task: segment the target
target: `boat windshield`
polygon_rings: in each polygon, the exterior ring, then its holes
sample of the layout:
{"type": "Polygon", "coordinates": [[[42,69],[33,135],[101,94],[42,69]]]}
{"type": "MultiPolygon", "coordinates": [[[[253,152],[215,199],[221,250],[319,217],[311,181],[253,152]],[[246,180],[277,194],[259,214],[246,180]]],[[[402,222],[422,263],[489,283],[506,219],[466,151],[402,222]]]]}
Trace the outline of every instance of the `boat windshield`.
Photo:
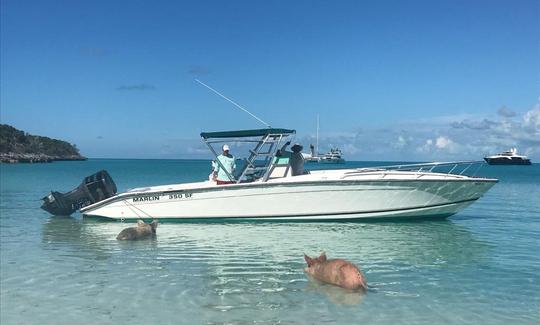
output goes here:
{"type": "Polygon", "coordinates": [[[201,133],[202,139],[208,146],[213,155],[216,157],[215,163],[221,165],[221,163],[217,158],[222,152],[222,146],[226,144],[231,148],[231,154],[236,158],[236,171],[232,174],[228,173],[225,167],[221,166],[230,179],[234,180],[235,183],[246,182],[250,182],[258,180],[266,181],[269,177],[273,166],[280,163],[280,158],[275,156],[279,150],[283,148],[287,143],[287,138],[295,135],[296,131],[288,129],[266,128],[268,129],[241,130],[233,131],[205,132],[201,133]]]}

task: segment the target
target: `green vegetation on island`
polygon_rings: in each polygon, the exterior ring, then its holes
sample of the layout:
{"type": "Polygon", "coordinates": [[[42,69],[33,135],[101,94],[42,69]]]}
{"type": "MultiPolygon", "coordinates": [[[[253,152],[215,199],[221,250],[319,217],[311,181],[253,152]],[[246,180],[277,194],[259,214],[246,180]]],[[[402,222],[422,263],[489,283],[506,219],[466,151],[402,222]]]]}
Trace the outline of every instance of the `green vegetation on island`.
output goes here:
{"type": "Polygon", "coordinates": [[[52,139],[48,137],[31,135],[6,124],[0,124],[0,162],[6,163],[29,162],[27,163],[42,162],[49,162],[61,160],[86,160],[87,158],[80,155],[79,150],[75,145],[62,140],[52,139]]]}

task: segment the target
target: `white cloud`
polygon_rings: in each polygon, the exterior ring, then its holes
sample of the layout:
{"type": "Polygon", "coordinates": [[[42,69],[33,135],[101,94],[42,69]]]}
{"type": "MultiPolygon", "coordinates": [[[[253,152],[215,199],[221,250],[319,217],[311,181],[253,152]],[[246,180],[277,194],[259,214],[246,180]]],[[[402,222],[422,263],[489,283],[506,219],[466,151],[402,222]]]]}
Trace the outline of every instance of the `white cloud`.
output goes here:
{"type": "Polygon", "coordinates": [[[437,148],[442,149],[446,149],[454,145],[454,142],[450,139],[444,136],[439,136],[436,140],[436,142],[435,143],[437,148]]]}
{"type": "Polygon", "coordinates": [[[425,154],[429,157],[436,158],[442,154],[455,154],[459,152],[461,146],[448,137],[446,136],[439,136],[434,139],[426,139],[424,143],[417,147],[416,150],[419,153],[425,154]]]}
{"type": "Polygon", "coordinates": [[[433,140],[431,139],[427,139],[424,144],[416,148],[416,151],[420,153],[428,153],[432,151],[433,144],[433,140]]]}
{"type": "Polygon", "coordinates": [[[441,136],[437,138],[435,143],[436,147],[440,149],[444,149],[450,145],[452,144],[452,140],[449,139],[443,136],[441,136]]]}
{"type": "Polygon", "coordinates": [[[525,130],[532,133],[532,134],[540,136],[540,104],[537,104],[534,108],[526,113],[523,118],[523,122],[525,130]]]}
{"type": "Polygon", "coordinates": [[[435,140],[435,145],[439,150],[446,151],[450,153],[458,153],[460,150],[460,145],[455,142],[449,138],[445,136],[440,136],[435,140]]]}
{"type": "MultiPolygon", "coordinates": [[[[349,132],[343,131],[332,133],[322,133],[319,138],[319,152],[324,153],[328,151],[331,146],[336,146],[343,151],[346,160],[376,160],[421,161],[470,160],[480,160],[487,154],[496,153],[511,147],[517,147],[520,153],[528,154],[534,161],[540,161],[540,103],[528,111],[517,115],[513,118],[506,117],[494,110],[492,115],[478,116],[467,114],[457,115],[453,118],[448,116],[428,120],[412,121],[371,129],[365,127],[349,132]]],[[[170,148],[166,148],[170,157],[210,157],[209,150],[197,139],[173,139],[170,148]]],[[[304,145],[304,152],[308,152],[310,143],[315,144],[315,137],[311,135],[304,135],[293,140],[304,145]]],[[[242,157],[243,148],[234,147],[235,156],[242,157]]]]}

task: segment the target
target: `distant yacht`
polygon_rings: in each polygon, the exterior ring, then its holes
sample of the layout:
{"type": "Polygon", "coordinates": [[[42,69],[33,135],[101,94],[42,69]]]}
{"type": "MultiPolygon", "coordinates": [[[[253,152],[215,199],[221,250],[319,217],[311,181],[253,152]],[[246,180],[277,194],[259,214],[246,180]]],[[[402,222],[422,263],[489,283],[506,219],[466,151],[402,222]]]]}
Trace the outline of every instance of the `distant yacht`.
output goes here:
{"type": "Polygon", "coordinates": [[[332,163],[337,164],[344,163],[345,161],[342,157],[342,153],[340,149],[336,148],[331,148],[331,150],[327,153],[319,158],[319,162],[322,163],[332,163]]]}
{"type": "Polygon", "coordinates": [[[531,161],[525,156],[517,154],[517,148],[511,148],[511,149],[495,155],[484,157],[484,159],[488,164],[493,165],[531,165],[531,161]]]}
{"type": "Polygon", "coordinates": [[[319,155],[318,150],[319,123],[319,115],[317,115],[317,125],[316,142],[316,146],[310,145],[310,153],[302,153],[303,157],[306,162],[313,162],[335,164],[340,164],[345,162],[343,155],[341,150],[335,147],[331,148],[330,151],[323,155],[319,155]]]}
{"type": "Polygon", "coordinates": [[[330,151],[323,155],[317,155],[313,145],[310,145],[310,153],[302,153],[305,162],[311,162],[331,164],[338,164],[345,163],[342,152],[341,150],[335,147],[330,149],[330,151]]]}

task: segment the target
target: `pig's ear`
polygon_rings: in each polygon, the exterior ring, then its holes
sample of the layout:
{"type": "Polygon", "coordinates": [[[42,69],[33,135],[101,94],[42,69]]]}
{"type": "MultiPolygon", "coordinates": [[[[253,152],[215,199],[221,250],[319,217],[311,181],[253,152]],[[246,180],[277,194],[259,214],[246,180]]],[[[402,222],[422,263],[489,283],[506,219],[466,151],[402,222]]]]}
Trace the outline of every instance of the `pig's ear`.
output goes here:
{"type": "Polygon", "coordinates": [[[141,220],[138,220],[137,223],[138,226],[144,226],[145,224],[145,222],[141,220]]]}
{"type": "Polygon", "coordinates": [[[322,252],[318,258],[319,261],[322,262],[326,262],[327,259],[326,254],[325,252],[322,252]]]}
{"type": "Polygon", "coordinates": [[[153,220],[150,225],[152,225],[150,226],[154,229],[157,228],[158,224],[158,221],[157,220],[153,220]]]}
{"type": "Polygon", "coordinates": [[[308,256],[304,253],[304,258],[308,266],[309,267],[310,267],[314,264],[314,260],[310,257],[308,256]]]}

